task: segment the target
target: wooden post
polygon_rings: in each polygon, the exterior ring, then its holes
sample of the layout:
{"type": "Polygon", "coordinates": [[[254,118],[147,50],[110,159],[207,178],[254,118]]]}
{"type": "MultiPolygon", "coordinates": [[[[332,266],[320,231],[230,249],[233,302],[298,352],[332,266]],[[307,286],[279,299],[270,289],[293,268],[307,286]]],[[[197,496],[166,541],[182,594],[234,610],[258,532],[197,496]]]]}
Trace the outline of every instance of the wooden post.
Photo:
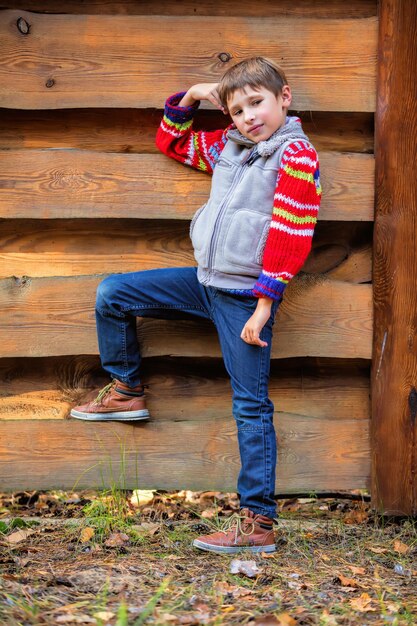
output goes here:
{"type": "Polygon", "coordinates": [[[417,3],[406,0],[379,0],[378,86],[376,120],[376,209],[374,239],[374,333],[372,379],[372,497],[374,507],[384,514],[401,515],[417,515],[417,429],[416,425],[417,403],[417,164],[417,3]]]}

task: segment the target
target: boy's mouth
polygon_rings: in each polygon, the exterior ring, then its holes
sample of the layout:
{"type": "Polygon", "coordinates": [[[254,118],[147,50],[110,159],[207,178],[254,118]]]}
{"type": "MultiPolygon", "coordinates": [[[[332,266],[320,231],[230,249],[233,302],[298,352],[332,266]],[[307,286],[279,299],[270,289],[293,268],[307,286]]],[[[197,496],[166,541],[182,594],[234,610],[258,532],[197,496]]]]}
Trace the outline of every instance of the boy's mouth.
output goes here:
{"type": "Polygon", "coordinates": [[[258,124],[253,126],[247,131],[250,133],[255,133],[262,128],[263,124],[258,124]]]}

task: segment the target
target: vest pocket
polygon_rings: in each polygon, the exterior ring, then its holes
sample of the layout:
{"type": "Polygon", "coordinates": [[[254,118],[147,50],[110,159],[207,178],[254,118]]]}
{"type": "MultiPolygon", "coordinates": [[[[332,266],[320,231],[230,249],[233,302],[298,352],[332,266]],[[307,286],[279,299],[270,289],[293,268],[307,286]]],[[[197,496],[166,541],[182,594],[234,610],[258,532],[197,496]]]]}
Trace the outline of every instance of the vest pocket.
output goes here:
{"type": "Polygon", "coordinates": [[[200,207],[196,212],[193,217],[190,224],[189,233],[191,240],[193,237],[193,235],[195,227],[196,222],[198,218],[206,206],[208,204],[206,203],[200,207]]]}
{"type": "Polygon", "coordinates": [[[191,222],[189,232],[194,252],[194,256],[198,264],[204,267],[207,265],[207,248],[208,244],[207,237],[207,224],[203,214],[204,210],[207,206],[207,203],[206,203],[198,209],[191,222]]]}
{"type": "Polygon", "coordinates": [[[268,237],[270,229],[270,225],[271,219],[269,219],[267,223],[264,225],[264,229],[256,252],[256,262],[260,265],[262,266],[263,262],[263,258],[266,244],[268,237]]]}
{"type": "Polygon", "coordinates": [[[226,266],[222,271],[230,271],[234,267],[245,268],[256,272],[260,271],[262,262],[263,254],[269,230],[271,219],[271,215],[246,209],[241,209],[234,214],[230,224],[224,241],[223,256],[226,266]]]}

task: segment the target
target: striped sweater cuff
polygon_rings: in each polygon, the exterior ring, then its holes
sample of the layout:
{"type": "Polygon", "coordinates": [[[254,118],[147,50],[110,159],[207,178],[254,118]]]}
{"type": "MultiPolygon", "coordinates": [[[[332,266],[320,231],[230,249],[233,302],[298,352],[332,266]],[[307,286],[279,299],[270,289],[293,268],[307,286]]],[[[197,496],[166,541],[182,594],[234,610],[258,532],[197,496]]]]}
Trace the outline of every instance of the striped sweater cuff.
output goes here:
{"type": "Polygon", "coordinates": [[[287,283],[281,281],[270,277],[262,273],[261,273],[258,279],[253,288],[253,294],[257,297],[268,297],[278,301],[282,300],[283,293],[287,285],[287,283]]]}
{"type": "Polygon", "coordinates": [[[176,123],[184,123],[190,121],[193,117],[195,112],[198,108],[200,104],[200,101],[196,101],[192,106],[182,107],[178,105],[182,98],[186,92],[180,92],[173,95],[168,98],[165,104],[165,108],[164,113],[169,120],[176,123]]]}

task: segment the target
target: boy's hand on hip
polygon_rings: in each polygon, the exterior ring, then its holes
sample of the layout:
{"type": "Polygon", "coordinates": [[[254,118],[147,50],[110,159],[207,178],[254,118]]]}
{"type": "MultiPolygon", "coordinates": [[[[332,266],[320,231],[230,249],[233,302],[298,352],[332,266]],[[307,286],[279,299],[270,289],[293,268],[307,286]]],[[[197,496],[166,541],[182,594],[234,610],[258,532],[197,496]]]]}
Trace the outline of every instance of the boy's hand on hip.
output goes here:
{"type": "Polygon", "coordinates": [[[240,336],[242,340],[249,344],[258,345],[265,348],[268,344],[260,339],[260,333],[267,322],[271,314],[271,309],[273,300],[269,298],[259,298],[256,309],[245,325],[240,336]]]}

